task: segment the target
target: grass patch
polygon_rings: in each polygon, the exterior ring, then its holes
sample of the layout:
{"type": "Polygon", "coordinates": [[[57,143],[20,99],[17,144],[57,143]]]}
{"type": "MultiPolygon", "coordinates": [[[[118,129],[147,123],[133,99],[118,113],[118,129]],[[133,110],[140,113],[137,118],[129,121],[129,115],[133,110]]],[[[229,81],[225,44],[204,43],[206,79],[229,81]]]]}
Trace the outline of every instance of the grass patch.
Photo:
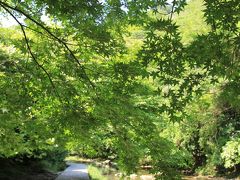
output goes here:
{"type": "Polygon", "coordinates": [[[92,165],[89,165],[88,167],[88,171],[90,179],[93,180],[108,180],[108,178],[104,176],[102,170],[92,165]]]}

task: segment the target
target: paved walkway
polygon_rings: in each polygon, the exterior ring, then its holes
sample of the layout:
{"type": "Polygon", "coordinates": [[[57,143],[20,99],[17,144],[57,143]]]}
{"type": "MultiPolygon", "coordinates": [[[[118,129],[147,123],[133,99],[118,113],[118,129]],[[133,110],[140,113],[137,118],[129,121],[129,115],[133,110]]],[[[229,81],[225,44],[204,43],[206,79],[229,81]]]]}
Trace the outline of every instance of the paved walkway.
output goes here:
{"type": "Polygon", "coordinates": [[[57,180],[90,180],[89,178],[87,169],[87,165],[79,163],[69,163],[70,166],[61,173],[56,179],[57,180]]]}

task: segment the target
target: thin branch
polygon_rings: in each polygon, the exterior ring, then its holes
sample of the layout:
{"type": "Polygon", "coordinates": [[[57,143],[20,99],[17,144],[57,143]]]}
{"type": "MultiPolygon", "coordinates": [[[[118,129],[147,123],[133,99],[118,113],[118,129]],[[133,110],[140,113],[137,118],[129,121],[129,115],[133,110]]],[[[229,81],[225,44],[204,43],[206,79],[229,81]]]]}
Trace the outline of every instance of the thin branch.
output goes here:
{"type": "Polygon", "coordinates": [[[173,0],[172,6],[170,14],[170,21],[171,21],[174,13],[174,9],[176,2],[176,0],[173,0]]]}
{"type": "Polygon", "coordinates": [[[53,87],[54,91],[59,98],[61,100],[59,95],[56,89],[55,85],[52,80],[50,75],[44,67],[40,64],[39,63],[35,57],[33,53],[29,44],[29,43],[26,33],[24,29],[24,25],[15,17],[9,9],[5,7],[1,4],[0,5],[1,6],[15,19],[15,20],[20,26],[23,34],[24,36],[25,41],[27,46],[28,51],[30,54],[33,60],[37,65],[38,67],[44,71],[48,78],[50,82],[52,87],[53,87]]]}
{"type": "MultiPolygon", "coordinates": [[[[32,28],[23,24],[22,24],[25,28],[30,29],[32,31],[42,35],[43,36],[45,36],[51,39],[56,39],[54,37],[50,36],[47,35],[42,32],[32,28]]],[[[79,45],[75,44],[64,41],[64,43],[67,43],[65,44],[73,46],[77,46],[79,45]]]]}
{"type": "Polygon", "coordinates": [[[23,24],[21,25],[24,26],[24,27],[33,31],[39,34],[43,35],[45,34],[32,28],[23,24]]]}
{"type": "Polygon", "coordinates": [[[46,27],[34,19],[29,15],[23,11],[17,8],[18,7],[13,7],[8,4],[4,2],[0,1],[1,6],[5,9],[6,7],[15,11],[23,15],[33,22],[37,25],[41,27],[43,29],[50,35],[66,48],[69,52],[70,54],[81,69],[83,72],[83,74],[88,81],[91,85],[93,87],[95,87],[96,86],[92,83],[87,74],[84,67],[81,64],[81,63],[70,48],[68,46],[66,42],[65,42],[55,35],[46,27]]]}
{"type": "Polygon", "coordinates": [[[158,12],[158,14],[163,15],[165,15],[166,16],[171,14],[171,12],[167,13],[158,12]]]}

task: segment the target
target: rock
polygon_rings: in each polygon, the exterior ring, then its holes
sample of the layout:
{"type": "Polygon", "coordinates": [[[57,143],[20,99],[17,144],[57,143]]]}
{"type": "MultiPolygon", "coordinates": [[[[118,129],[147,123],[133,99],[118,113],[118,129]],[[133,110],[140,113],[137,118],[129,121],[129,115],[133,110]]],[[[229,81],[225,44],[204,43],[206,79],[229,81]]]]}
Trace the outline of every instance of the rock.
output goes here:
{"type": "Polygon", "coordinates": [[[103,164],[108,165],[110,164],[110,160],[105,160],[103,163],[103,164]]]}
{"type": "Polygon", "coordinates": [[[132,174],[128,177],[131,177],[129,178],[133,180],[137,179],[138,175],[137,177],[137,174],[132,174]]]}
{"type": "Polygon", "coordinates": [[[123,177],[123,174],[121,173],[116,173],[115,176],[118,177],[123,177]]]}
{"type": "Polygon", "coordinates": [[[110,162],[110,166],[116,169],[118,169],[117,163],[113,162],[110,162]]]}
{"type": "Polygon", "coordinates": [[[107,164],[105,164],[104,166],[103,164],[103,168],[109,169],[111,167],[107,164]]]}
{"type": "Polygon", "coordinates": [[[140,178],[142,180],[154,180],[155,179],[153,175],[141,175],[140,178]]]}
{"type": "Polygon", "coordinates": [[[100,162],[96,162],[95,164],[98,168],[99,167],[102,165],[100,162]]]}
{"type": "Polygon", "coordinates": [[[152,169],[152,166],[148,165],[143,165],[145,166],[141,166],[141,168],[147,170],[152,169]]]}

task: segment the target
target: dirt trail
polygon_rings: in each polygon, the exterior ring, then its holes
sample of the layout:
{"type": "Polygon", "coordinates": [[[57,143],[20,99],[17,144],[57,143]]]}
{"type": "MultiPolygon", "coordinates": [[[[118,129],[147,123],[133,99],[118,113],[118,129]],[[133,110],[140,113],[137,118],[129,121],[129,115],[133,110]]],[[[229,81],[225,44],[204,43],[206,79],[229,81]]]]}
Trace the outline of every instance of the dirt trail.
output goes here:
{"type": "Polygon", "coordinates": [[[90,180],[89,177],[87,167],[87,165],[79,163],[69,163],[69,167],[62,172],[56,179],[57,180],[90,180]]]}

